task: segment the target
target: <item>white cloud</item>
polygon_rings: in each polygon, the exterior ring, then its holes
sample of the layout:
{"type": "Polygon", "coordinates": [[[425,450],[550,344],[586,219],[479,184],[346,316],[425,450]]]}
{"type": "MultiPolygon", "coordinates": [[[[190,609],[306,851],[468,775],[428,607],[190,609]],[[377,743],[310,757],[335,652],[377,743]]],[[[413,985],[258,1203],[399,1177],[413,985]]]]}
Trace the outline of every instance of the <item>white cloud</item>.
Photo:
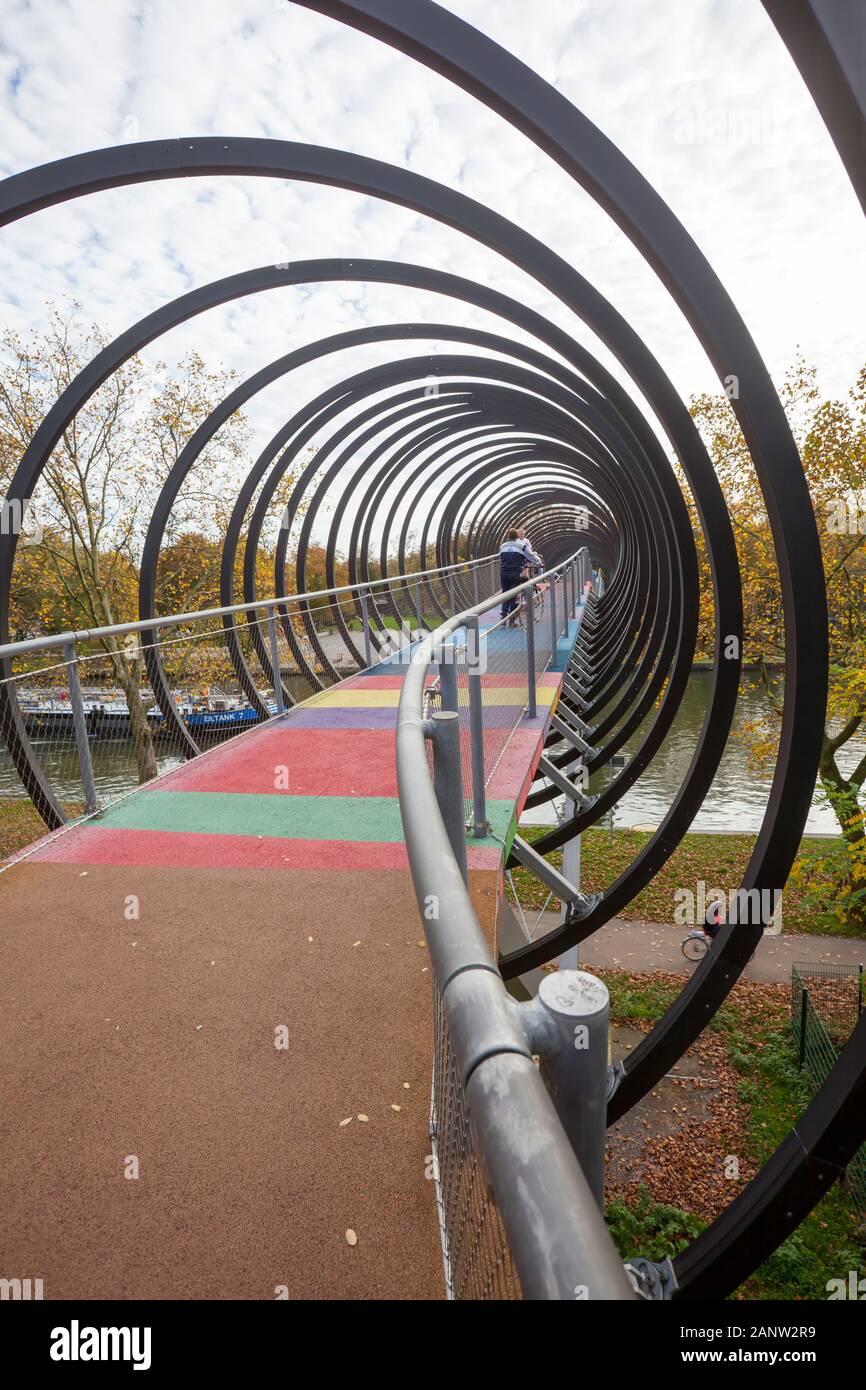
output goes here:
{"type": "MultiPolygon", "coordinates": [[[[613,302],[655,353],[683,395],[713,387],[716,380],[688,325],[645,262],[603,212],[551,160],[484,106],[416,62],[331,20],[278,0],[149,0],[149,4],[72,0],[48,6],[6,0],[0,32],[4,175],[71,153],[123,141],[213,133],[290,139],[344,148],[413,169],[457,188],[511,218],[557,250],[613,302]]],[[[732,294],[776,379],[799,348],[818,365],[825,391],[844,393],[862,362],[866,249],[862,216],[832,143],[796,69],[761,7],[750,1],[551,0],[531,8],[522,0],[451,0],[447,7],[499,41],[555,84],[629,156],[681,218],[732,294]]],[[[334,188],[236,178],[166,182],[106,192],[37,214],[0,235],[0,316],[24,334],[45,322],[45,299],[71,293],[112,333],[192,286],[256,265],[328,255],[415,260],[486,282],[547,314],[613,366],[608,353],[550,294],[486,248],[409,211],[334,188]]],[[[177,357],[192,346],[246,375],[289,348],[363,322],[442,320],[502,330],[498,319],[435,296],[377,286],[329,286],[272,292],[217,309],[169,335],[152,355],[177,357]]],[[[273,387],[249,409],[259,447],[285,415],[285,390],[273,387]]],[[[348,369],[346,355],[304,373],[292,390],[316,391],[348,369]]],[[[388,345],[366,351],[362,364],[400,354],[388,345]]]]}

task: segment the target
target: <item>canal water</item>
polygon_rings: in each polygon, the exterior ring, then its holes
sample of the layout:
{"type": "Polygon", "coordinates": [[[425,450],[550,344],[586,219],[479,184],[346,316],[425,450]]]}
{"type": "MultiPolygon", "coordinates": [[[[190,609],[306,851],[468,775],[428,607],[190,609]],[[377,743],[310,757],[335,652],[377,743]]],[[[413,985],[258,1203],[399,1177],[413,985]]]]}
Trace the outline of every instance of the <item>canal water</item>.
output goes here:
{"type": "MultiPolygon", "coordinates": [[[[705,712],[711,684],[710,672],[695,672],[691,677],[677,717],[668,738],[644,774],[616,808],[614,825],[621,828],[658,826],[689,767],[705,712]]],[[[745,745],[738,739],[730,739],[711,792],[692,826],[694,830],[754,832],[759,828],[767,802],[770,780],[768,773],[756,773],[748,767],[745,745]]],[[[93,742],[92,748],[97,784],[101,797],[107,800],[136,786],[137,780],[131,745],[127,740],[93,742]]],[[[81,796],[76,754],[71,744],[54,740],[35,745],[51,784],[63,801],[79,801],[81,796]]],[[[748,679],[740,697],[737,720],[757,721],[767,713],[770,701],[756,679],[748,679]]],[[[839,833],[832,811],[815,800],[805,829],[811,833],[839,833]]],[[[0,757],[0,796],[25,795],[5,750],[0,757]]],[[[839,760],[842,771],[850,771],[866,750],[866,739],[852,739],[839,760]]],[[[547,806],[525,816],[525,823],[547,824],[556,821],[553,806],[547,806]]],[[[159,757],[160,771],[166,771],[182,762],[176,754],[165,753],[159,757]]],[[[590,791],[603,787],[609,775],[605,769],[592,780],[590,791]]],[[[641,739],[637,736],[626,745],[625,754],[635,751],[641,739]]]]}
{"type": "MultiPolygon", "coordinates": [[[[614,825],[618,828],[655,827],[661,822],[690,765],[710,696],[712,677],[710,671],[697,671],[692,674],[671,731],[648,768],[615,809],[614,825]]],[[[741,739],[730,737],[710,793],[691,826],[692,830],[753,833],[760,828],[769,795],[772,768],[760,773],[749,768],[745,743],[741,739]]],[[[746,671],[734,723],[758,721],[770,714],[772,704],[758,677],[746,671]]],[[[831,809],[816,794],[805,829],[811,834],[839,834],[838,825],[831,809]]],[[[853,738],[838,759],[841,772],[851,772],[866,750],[866,738],[853,738]]],[[[556,820],[552,805],[527,814],[523,823],[550,824],[556,820]]],[[[609,771],[603,770],[590,781],[590,792],[598,791],[608,783],[609,771]]],[[[628,742],[623,751],[627,756],[635,751],[641,742],[640,734],[628,742]]]]}

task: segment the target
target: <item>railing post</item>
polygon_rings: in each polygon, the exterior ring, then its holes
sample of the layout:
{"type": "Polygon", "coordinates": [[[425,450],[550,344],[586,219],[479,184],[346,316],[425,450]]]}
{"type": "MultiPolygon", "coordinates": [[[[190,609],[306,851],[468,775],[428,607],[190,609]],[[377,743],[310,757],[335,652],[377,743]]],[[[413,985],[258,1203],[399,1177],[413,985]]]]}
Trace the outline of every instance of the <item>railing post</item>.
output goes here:
{"type": "Polygon", "coordinates": [[[807,1022],[809,1001],[808,989],[804,981],[802,985],[800,1016],[800,1028],[798,1054],[798,1066],[801,1070],[805,1062],[807,1022]]]}
{"type": "MultiPolygon", "coordinates": [[[[579,891],[581,886],[581,835],[577,834],[563,844],[562,875],[579,891]]],[[[579,969],[579,946],[575,945],[559,956],[558,961],[560,970],[570,969],[575,970],[579,969]]],[[[568,919],[569,906],[563,901],[560,918],[562,924],[568,919]]],[[[579,814],[579,804],[575,802],[572,812],[573,818],[579,814]]]]}
{"type": "Polygon", "coordinates": [[[533,718],[537,717],[537,703],[535,657],[534,606],[534,601],[535,585],[525,592],[524,608],[526,627],[527,674],[528,688],[528,705],[527,709],[528,717],[533,718]]]}
{"type": "Polygon", "coordinates": [[[608,1065],[609,991],[600,978],[580,970],[561,970],[543,976],[535,1000],[521,1008],[530,1043],[538,1054],[541,1074],[589,1186],[600,1210],[604,1203],[605,1149],[608,1065]]]}
{"type": "Polygon", "coordinates": [[[421,601],[421,582],[420,578],[416,582],[413,597],[413,601],[420,634],[420,629],[423,628],[423,621],[421,601]]]}
{"type": "Polygon", "coordinates": [[[450,572],[447,579],[448,587],[450,608],[452,617],[456,614],[456,601],[455,578],[453,572],[450,572]]]}
{"type": "Polygon", "coordinates": [[[434,787],[441,816],[464,882],[468,881],[468,876],[460,747],[459,714],[451,710],[434,712],[428,727],[433,747],[434,787]]]}
{"type": "Polygon", "coordinates": [[[67,670],[69,695],[73,718],[73,726],[80,767],[86,812],[90,813],[98,810],[99,805],[96,792],[87,726],[79,675],[76,643],[72,641],[63,647],[63,657],[67,670]]]}
{"type": "Polygon", "coordinates": [[[441,700],[442,708],[459,714],[459,706],[455,644],[449,641],[443,644],[437,653],[441,700]]]}
{"type": "Polygon", "coordinates": [[[478,606],[479,602],[478,568],[476,564],[472,569],[473,593],[473,606],[478,606]]]}
{"type": "Polygon", "coordinates": [[[550,624],[551,646],[551,661],[556,662],[556,652],[558,640],[557,623],[556,582],[556,576],[555,573],[549,584],[548,588],[550,599],[550,624]]]}
{"type": "Polygon", "coordinates": [[[363,640],[364,644],[365,662],[368,668],[372,666],[372,649],[369,618],[369,610],[366,590],[360,589],[359,598],[362,616],[363,640]]]}
{"type": "Polygon", "coordinates": [[[272,676],[277,716],[285,713],[285,705],[280,668],[276,612],[276,608],[269,608],[268,613],[268,622],[272,676]]]}
{"type": "Polygon", "coordinates": [[[478,616],[467,620],[467,658],[473,802],[473,817],[472,834],[474,838],[485,838],[489,829],[486,814],[486,800],[484,762],[484,739],[480,649],[480,630],[478,616]]]}

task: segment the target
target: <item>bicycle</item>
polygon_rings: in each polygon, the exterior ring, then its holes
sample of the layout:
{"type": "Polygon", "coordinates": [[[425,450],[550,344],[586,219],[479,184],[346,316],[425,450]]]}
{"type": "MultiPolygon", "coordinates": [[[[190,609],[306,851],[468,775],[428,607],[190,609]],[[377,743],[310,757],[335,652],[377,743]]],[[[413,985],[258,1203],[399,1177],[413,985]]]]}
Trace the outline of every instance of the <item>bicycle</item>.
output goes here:
{"type": "MultiPolygon", "coordinates": [[[[545,597],[550,586],[546,583],[537,585],[533,591],[533,611],[536,621],[542,617],[545,605],[545,597]]],[[[523,628],[525,624],[526,604],[526,592],[520,595],[516,612],[516,624],[523,628]]]]}
{"type": "MultiPolygon", "coordinates": [[[[692,962],[699,962],[713,946],[714,938],[711,934],[700,928],[695,928],[687,933],[681,944],[682,953],[686,959],[692,962]]],[[[757,945],[752,953],[748,958],[747,964],[753,960],[757,950],[757,945]]]]}
{"type": "Polygon", "coordinates": [[[699,927],[687,933],[681,944],[682,953],[687,960],[694,962],[701,960],[712,946],[712,938],[699,927]]]}

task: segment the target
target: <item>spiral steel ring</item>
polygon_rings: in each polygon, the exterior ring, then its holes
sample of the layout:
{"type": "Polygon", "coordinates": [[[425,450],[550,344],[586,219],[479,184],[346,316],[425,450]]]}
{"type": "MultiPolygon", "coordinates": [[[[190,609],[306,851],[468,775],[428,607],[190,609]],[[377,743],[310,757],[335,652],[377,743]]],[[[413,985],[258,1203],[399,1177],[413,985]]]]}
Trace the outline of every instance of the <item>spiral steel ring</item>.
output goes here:
{"type": "MultiPolygon", "coordinates": [[[[234,577],[243,532],[243,600],[255,599],[256,558],[281,480],[298,465],[311,438],[325,441],[297,478],[279,535],[274,568],[275,595],[307,590],[308,546],[326,497],[337,500],[325,545],[326,585],[334,586],[338,535],[350,505],[349,583],[369,580],[374,530],[381,574],[404,571],[411,522],[420,524],[421,567],[454,563],[460,537],[469,556],[491,553],[509,525],[525,525],[551,565],[574,550],[576,517],[589,514],[586,543],[607,584],[581,628],[585,680],[564,702],[591,732],[590,771],[606,765],[636,735],[639,745],[593,805],[545,836],[536,848],[548,852],[595,823],[638,781],[671,729],[692,668],[698,624],[698,558],[683,492],[659,440],[630,395],[586,349],[541,315],[491,288],[423,266],[383,261],[319,259],[243,271],[192,291],[152,312],[101,350],[61,395],[32,437],[7,496],[27,502],[65,428],[104,381],[129,358],[164,333],[216,305],[287,285],[353,280],[406,286],[488,311],[502,321],[499,335],[438,321],[370,326],[289,351],[235,387],[196,431],[165,481],[149,523],[141,565],[139,617],[153,619],[159,555],[174,504],[197,457],[224,423],[260,391],[303,365],[373,343],[394,343],[394,361],[347,375],[294,413],[261,451],[237,496],[223,542],[220,603],[237,602],[234,577]],[[407,343],[435,340],[448,351],[405,357],[407,343]],[[286,587],[289,539],[297,550],[295,575],[286,587]],[[531,349],[508,334],[513,328],[534,339],[531,349]]],[[[644,255],[688,320],[721,379],[738,378],[735,410],[766,503],[781,583],[786,671],[782,732],[767,809],[741,886],[772,902],[786,880],[805,826],[816,777],[826,702],[828,639],[821,551],[803,469],[779,399],[743,321],[712,269],[670,209],[628,160],[560,94],[510,54],[428,0],[297,0],[400,50],[455,82],[511,122],[592,195],[644,255]]],[[[574,267],[521,228],[470,198],[414,173],[351,153],[275,140],[213,137],[129,144],[57,160],[0,183],[1,223],[95,191],[153,180],[228,175],[311,181],[353,190],[416,210],[479,241],[528,273],[599,336],[641,393],[683,470],[703,530],[716,610],[712,692],[691,765],[660,826],[638,857],[586,914],[502,960],[506,979],[554,958],[622,911],[673,854],[708,793],[728,739],[739,685],[743,629],[741,581],[731,522],[710,458],[689,413],[659,364],[622,316],[574,267]]],[[[795,1129],[731,1206],[672,1263],[677,1296],[723,1295],[735,1287],[784,1239],[836,1179],[866,1134],[866,1017],[795,1129]]],[[[615,1121],[648,1092],[693,1042],[734,985],[762,932],[762,922],[726,926],[667,1014],[620,1068],[608,1113],[615,1121]]],[[[828,27],[825,0],[763,0],[814,94],[861,197],[866,191],[864,87],[846,61],[845,20],[828,27]]],[[[33,755],[11,685],[2,685],[0,716],[16,766],[49,827],[64,816],[33,755]]],[[[188,755],[199,750],[177,714],[155,644],[147,653],[156,698],[188,755]]],[[[0,643],[7,641],[16,536],[0,535],[0,643]]],[[[262,719],[266,711],[229,617],[229,651],[242,686],[262,719]]],[[[321,683],[284,611],[284,632],[300,668],[314,685],[321,683]]],[[[374,640],[398,614],[391,599],[370,599],[374,640]]],[[[321,670],[335,674],[302,605],[306,631],[321,670]]],[[[253,642],[264,660],[268,635],[253,626],[253,642]]],[[[530,805],[553,797],[554,788],[538,786],[530,805]]],[[[355,651],[343,614],[339,616],[346,647],[355,651]]],[[[574,753],[551,756],[565,770],[574,753]]]]}

